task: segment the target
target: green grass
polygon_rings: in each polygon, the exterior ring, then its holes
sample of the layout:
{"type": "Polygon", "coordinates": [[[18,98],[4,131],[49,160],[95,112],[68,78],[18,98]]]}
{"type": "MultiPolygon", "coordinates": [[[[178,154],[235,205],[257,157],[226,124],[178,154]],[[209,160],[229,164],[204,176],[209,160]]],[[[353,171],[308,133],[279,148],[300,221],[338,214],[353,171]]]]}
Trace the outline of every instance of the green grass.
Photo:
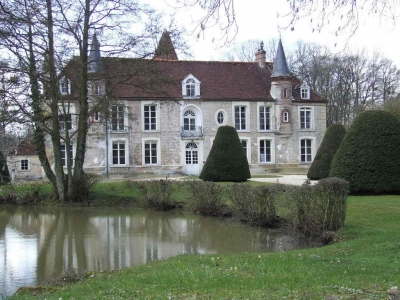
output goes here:
{"type": "Polygon", "coordinates": [[[400,196],[372,196],[356,197],[349,197],[347,218],[345,226],[339,233],[339,242],[325,247],[285,252],[249,254],[180,256],[166,260],[112,272],[92,273],[85,275],[82,281],[76,284],[37,289],[30,289],[12,299],[175,299],[388,299],[387,291],[390,287],[400,284],[400,196]]]}

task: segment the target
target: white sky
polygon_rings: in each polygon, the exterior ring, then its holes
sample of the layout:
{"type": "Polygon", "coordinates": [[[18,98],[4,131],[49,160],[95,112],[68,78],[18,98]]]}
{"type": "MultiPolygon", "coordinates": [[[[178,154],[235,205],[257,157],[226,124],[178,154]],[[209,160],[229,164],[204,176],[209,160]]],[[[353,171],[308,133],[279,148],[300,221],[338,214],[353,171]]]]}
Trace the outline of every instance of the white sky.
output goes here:
{"type": "MultiPolygon", "coordinates": [[[[267,41],[272,38],[279,38],[278,25],[283,26],[290,22],[288,18],[278,18],[277,13],[283,15],[288,9],[288,2],[280,0],[235,0],[235,9],[239,31],[235,39],[236,43],[252,39],[267,41]]],[[[360,50],[364,48],[372,54],[375,50],[381,52],[383,56],[390,59],[400,68],[400,19],[398,19],[397,27],[386,21],[368,15],[360,18],[359,28],[348,44],[351,51],[360,50]]],[[[321,33],[313,33],[309,24],[309,17],[300,20],[293,31],[289,29],[281,31],[282,43],[287,52],[298,40],[309,41],[328,46],[332,52],[342,51],[346,46],[346,39],[348,35],[336,38],[331,28],[324,28],[321,33]]],[[[226,46],[220,49],[220,44],[212,42],[213,38],[221,37],[221,33],[216,27],[207,31],[198,41],[194,35],[187,37],[195,60],[218,60],[222,52],[227,50],[226,46]]],[[[201,10],[197,8],[186,8],[174,9],[177,0],[143,0],[158,9],[163,10],[168,13],[175,12],[176,20],[185,26],[189,33],[194,27],[192,20],[198,19],[201,10]]],[[[332,24],[339,24],[334,20],[330,20],[332,24]]]]}

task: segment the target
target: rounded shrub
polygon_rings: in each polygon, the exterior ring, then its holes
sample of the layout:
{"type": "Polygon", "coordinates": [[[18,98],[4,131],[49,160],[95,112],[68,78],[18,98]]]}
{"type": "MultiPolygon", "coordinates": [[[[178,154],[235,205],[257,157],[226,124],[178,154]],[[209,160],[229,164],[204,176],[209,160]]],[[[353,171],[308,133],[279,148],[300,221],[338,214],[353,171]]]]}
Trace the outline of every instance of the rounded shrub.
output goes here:
{"type": "Polygon", "coordinates": [[[390,113],[383,111],[365,111],[356,118],[350,127],[333,159],[330,173],[330,177],[342,178],[350,183],[350,194],[377,194],[400,193],[400,122],[390,113]]]}
{"type": "Polygon", "coordinates": [[[246,155],[235,128],[228,126],[221,126],[218,130],[211,149],[199,178],[208,181],[212,181],[216,182],[227,181],[237,182],[244,181],[251,178],[248,161],[246,155]]]}
{"type": "Polygon", "coordinates": [[[1,151],[0,152],[0,185],[6,183],[10,182],[10,174],[7,166],[7,162],[6,159],[1,151]]]}
{"type": "Polygon", "coordinates": [[[318,180],[329,177],[332,159],[340,145],[341,142],[346,133],[345,127],[341,124],[331,124],[328,128],[323,139],[321,144],[311,165],[306,176],[310,179],[314,180],[318,180]]]}

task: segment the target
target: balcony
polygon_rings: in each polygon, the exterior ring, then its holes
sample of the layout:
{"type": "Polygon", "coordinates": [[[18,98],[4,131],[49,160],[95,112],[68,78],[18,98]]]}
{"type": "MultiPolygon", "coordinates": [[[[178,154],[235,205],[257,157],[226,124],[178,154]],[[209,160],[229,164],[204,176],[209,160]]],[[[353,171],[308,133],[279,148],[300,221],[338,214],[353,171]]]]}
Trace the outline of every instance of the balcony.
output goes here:
{"type": "Polygon", "coordinates": [[[181,129],[181,138],[185,139],[202,138],[203,136],[203,130],[202,126],[182,126],[181,129]]]}

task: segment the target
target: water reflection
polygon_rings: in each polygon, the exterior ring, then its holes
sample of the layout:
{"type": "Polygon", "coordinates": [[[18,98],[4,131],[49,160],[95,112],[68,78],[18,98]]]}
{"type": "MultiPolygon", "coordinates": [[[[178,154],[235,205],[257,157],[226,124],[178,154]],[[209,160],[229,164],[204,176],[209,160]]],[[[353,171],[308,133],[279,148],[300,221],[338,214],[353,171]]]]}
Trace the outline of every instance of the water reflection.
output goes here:
{"type": "Polygon", "coordinates": [[[0,297],[13,293],[21,286],[33,286],[55,274],[60,274],[71,268],[82,270],[113,270],[145,263],[154,260],[184,254],[224,253],[276,251],[307,247],[305,243],[274,231],[245,226],[241,224],[177,212],[160,212],[137,210],[122,208],[54,208],[32,207],[0,207],[0,279],[0,297]]]}

